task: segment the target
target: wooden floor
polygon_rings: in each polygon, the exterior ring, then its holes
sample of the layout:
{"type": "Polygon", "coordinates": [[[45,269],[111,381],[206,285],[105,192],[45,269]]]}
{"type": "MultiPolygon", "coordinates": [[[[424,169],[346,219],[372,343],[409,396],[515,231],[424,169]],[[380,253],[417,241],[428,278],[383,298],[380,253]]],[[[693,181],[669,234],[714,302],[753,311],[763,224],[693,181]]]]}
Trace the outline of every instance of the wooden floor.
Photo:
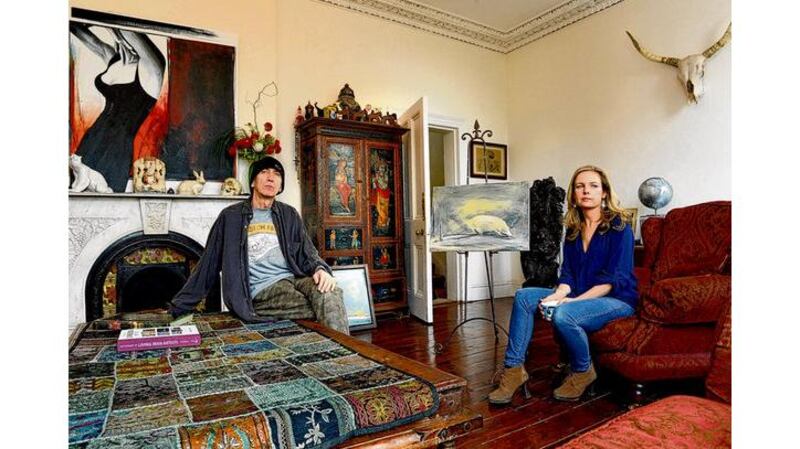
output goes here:
{"type": "MultiPolygon", "coordinates": [[[[379,319],[378,329],[353,334],[357,338],[462,377],[468,381],[470,407],[484,416],[484,427],[458,443],[463,448],[521,449],[553,447],[624,412],[621,401],[606,389],[598,388],[594,397],[573,403],[554,401],[551,396],[556,376],[551,367],[558,359],[557,348],[552,335],[552,328],[548,322],[537,319],[528,361],[526,367],[530,377],[528,384],[533,397],[527,401],[518,393],[510,406],[500,407],[489,405],[486,398],[492,388],[492,375],[502,363],[507,340],[501,330],[499,342],[495,344],[494,331],[490,323],[480,320],[472,321],[461,327],[441,354],[434,354],[434,344],[445,341],[454,327],[466,318],[481,316],[491,319],[490,301],[478,301],[463,305],[451,302],[434,307],[434,326],[427,326],[417,319],[408,317],[379,319]]],[[[495,301],[498,322],[507,329],[513,298],[503,298],[495,301]]]]}

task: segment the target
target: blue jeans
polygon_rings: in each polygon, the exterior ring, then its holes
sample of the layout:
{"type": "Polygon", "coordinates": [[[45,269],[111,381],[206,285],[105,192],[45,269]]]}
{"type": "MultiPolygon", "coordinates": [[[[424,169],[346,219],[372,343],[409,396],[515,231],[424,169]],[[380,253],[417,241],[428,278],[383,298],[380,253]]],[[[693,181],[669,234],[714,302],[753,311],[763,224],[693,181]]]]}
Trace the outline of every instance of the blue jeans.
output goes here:
{"type": "MultiPolygon", "coordinates": [[[[630,305],[623,301],[610,297],[601,297],[593,299],[564,303],[557,307],[553,315],[552,321],[558,339],[565,347],[570,359],[570,367],[573,372],[586,372],[592,364],[587,333],[596,331],[612,320],[633,315],[634,310],[630,305]]],[[[509,339],[505,356],[505,367],[512,367],[524,364],[526,351],[533,334],[534,317],[543,298],[553,293],[553,289],[532,287],[517,290],[515,297],[510,320],[509,339]]]]}

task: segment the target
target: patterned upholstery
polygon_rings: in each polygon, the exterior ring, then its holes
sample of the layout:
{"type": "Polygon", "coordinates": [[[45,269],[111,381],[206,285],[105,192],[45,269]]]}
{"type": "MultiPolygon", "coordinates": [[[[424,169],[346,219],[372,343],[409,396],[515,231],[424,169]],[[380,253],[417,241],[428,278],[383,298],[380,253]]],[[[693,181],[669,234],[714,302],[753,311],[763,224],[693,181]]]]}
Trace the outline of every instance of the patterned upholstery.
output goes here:
{"type": "Polygon", "coordinates": [[[730,303],[731,293],[730,261],[731,237],[731,202],[717,201],[672,210],[664,217],[655,217],[647,220],[642,227],[644,247],[640,252],[635,270],[639,283],[640,298],[636,315],[612,322],[590,337],[597,364],[635,382],[702,377],[709,373],[711,357],[718,332],[718,321],[730,303]]]}
{"type": "MultiPolygon", "coordinates": [[[[626,413],[595,429],[579,436],[563,445],[561,449],[622,449],[677,448],[731,448],[731,319],[730,306],[727,306],[717,328],[717,338],[710,371],[706,379],[706,396],[710,399],[679,395],[668,397],[626,413]]],[[[688,364],[692,358],[682,357],[679,363],[688,364]]],[[[613,355],[626,356],[620,353],[613,355]]]]}
{"type": "Polygon", "coordinates": [[[595,449],[704,448],[722,448],[731,447],[731,406],[702,398],[678,395],[669,397],[646,406],[635,409],[597,428],[570,441],[560,448],[565,449],[590,448],[595,449]]]}

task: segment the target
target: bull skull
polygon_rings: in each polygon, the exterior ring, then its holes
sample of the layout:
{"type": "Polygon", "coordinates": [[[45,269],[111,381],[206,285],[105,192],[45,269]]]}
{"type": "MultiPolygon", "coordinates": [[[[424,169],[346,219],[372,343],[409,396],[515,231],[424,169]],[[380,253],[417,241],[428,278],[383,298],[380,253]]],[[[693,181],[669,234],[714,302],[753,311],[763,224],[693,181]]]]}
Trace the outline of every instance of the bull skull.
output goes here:
{"type": "Polygon", "coordinates": [[[681,59],[673,57],[663,57],[650,52],[639,44],[630,32],[626,31],[634,46],[642,56],[652,61],[667,64],[678,68],[678,78],[686,92],[690,103],[697,103],[698,99],[703,95],[704,91],[703,79],[705,61],[709,59],[729,42],[731,38],[731,24],[729,24],[726,31],[720,39],[700,54],[689,55],[681,59]]]}

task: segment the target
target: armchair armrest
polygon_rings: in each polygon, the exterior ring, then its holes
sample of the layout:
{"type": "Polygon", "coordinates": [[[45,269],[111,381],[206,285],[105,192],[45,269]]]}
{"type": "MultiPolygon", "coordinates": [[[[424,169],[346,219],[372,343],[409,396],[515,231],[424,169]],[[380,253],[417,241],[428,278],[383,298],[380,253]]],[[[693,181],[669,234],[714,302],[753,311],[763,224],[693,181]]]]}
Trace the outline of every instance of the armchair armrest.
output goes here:
{"type": "Polygon", "coordinates": [[[641,316],[649,321],[671,324],[685,324],[717,322],[725,307],[731,303],[731,276],[709,274],[709,275],[691,276],[663,279],[652,284],[646,297],[641,299],[641,316]]]}

